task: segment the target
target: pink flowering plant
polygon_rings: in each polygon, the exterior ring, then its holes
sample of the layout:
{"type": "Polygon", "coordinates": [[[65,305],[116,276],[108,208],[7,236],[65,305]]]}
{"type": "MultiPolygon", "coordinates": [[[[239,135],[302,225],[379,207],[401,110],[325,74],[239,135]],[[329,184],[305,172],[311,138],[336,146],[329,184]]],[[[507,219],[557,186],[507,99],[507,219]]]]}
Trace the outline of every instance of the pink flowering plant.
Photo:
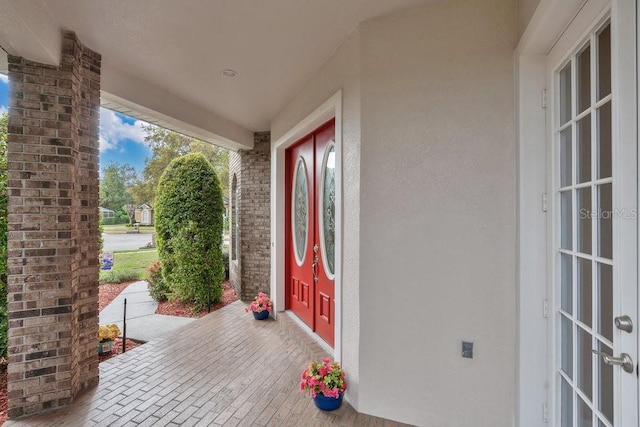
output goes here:
{"type": "Polygon", "coordinates": [[[340,394],[346,390],[347,386],[345,379],[346,374],[341,368],[339,363],[328,358],[324,358],[321,362],[312,361],[302,373],[300,387],[300,391],[308,391],[314,397],[319,394],[329,397],[338,398],[340,394]]]}
{"type": "MultiPolygon", "coordinates": [[[[250,303],[249,307],[253,312],[260,313],[266,310],[269,312],[271,312],[273,308],[273,304],[268,295],[262,292],[259,292],[256,298],[250,303]]],[[[245,308],[245,312],[249,312],[249,309],[245,308]]]]}

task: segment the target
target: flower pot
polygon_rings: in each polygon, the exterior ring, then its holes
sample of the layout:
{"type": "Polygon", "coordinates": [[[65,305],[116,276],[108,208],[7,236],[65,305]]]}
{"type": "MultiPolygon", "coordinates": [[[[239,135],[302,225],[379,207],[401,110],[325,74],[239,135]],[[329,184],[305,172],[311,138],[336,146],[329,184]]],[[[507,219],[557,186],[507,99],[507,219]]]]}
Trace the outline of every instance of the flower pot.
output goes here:
{"type": "Polygon", "coordinates": [[[320,409],[326,411],[332,411],[337,409],[341,406],[343,398],[344,393],[340,393],[338,398],[332,397],[327,397],[322,394],[318,394],[313,398],[316,406],[320,409]]]}
{"type": "Polygon", "coordinates": [[[264,310],[261,312],[253,312],[254,318],[257,320],[263,320],[269,317],[269,312],[268,310],[264,310]]]}
{"type": "Polygon", "coordinates": [[[107,341],[102,341],[98,343],[98,353],[101,355],[110,352],[112,349],[113,341],[111,340],[105,340],[107,341]]]}

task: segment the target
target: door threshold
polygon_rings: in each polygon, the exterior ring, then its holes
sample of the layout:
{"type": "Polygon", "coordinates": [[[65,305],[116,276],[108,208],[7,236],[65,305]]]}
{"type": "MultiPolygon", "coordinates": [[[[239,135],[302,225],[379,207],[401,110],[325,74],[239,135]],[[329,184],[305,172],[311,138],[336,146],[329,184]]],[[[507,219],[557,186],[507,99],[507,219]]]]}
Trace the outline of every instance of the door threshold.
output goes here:
{"type": "Polygon", "coordinates": [[[303,350],[307,355],[315,360],[320,360],[327,357],[335,360],[335,350],[316,334],[297,316],[290,310],[286,310],[276,317],[288,337],[295,341],[303,350]]]}

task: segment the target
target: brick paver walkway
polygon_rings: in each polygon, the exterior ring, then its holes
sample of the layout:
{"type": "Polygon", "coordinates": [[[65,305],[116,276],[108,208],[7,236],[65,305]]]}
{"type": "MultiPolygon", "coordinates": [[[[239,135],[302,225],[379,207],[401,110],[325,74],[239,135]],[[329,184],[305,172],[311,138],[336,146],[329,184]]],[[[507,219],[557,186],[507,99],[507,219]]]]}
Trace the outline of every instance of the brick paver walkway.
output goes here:
{"type": "Polygon", "coordinates": [[[281,314],[278,320],[257,321],[243,310],[245,304],[236,302],[178,330],[167,337],[151,341],[124,354],[100,364],[100,385],[79,396],[69,408],[27,418],[7,421],[6,426],[211,426],[289,426],[360,425],[400,426],[398,424],[358,413],[345,401],[339,410],[326,413],[317,409],[309,396],[299,391],[299,376],[311,358],[322,357],[322,350],[300,332],[287,315],[281,314]]]}

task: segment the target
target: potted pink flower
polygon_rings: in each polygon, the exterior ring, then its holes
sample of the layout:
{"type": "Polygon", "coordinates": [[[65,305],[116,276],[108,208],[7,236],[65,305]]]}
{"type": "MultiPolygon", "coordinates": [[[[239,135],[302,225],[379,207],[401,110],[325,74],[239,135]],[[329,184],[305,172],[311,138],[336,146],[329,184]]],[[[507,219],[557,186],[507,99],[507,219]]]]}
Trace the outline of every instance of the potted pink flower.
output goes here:
{"type": "Polygon", "coordinates": [[[301,377],[300,390],[309,392],[313,398],[315,403],[318,408],[326,411],[330,411],[339,408],[342,402],[344,392],[347,387],[345,379],[346,374],[341,368],[339,363],[328,358],[324,358],[321,362],[312,361],[302,373],[301,377]]]}
{"type": "Polygon", "coordinates": [[[250,303],[249,308],[244,309],[248,313],[250,308],[253,314],[255,319],[259,320],[263,320],[269,317],[269,315],[273,309],[273,304],[268,295],[263,292],[259,292],[255,299],[250,303]]]}

